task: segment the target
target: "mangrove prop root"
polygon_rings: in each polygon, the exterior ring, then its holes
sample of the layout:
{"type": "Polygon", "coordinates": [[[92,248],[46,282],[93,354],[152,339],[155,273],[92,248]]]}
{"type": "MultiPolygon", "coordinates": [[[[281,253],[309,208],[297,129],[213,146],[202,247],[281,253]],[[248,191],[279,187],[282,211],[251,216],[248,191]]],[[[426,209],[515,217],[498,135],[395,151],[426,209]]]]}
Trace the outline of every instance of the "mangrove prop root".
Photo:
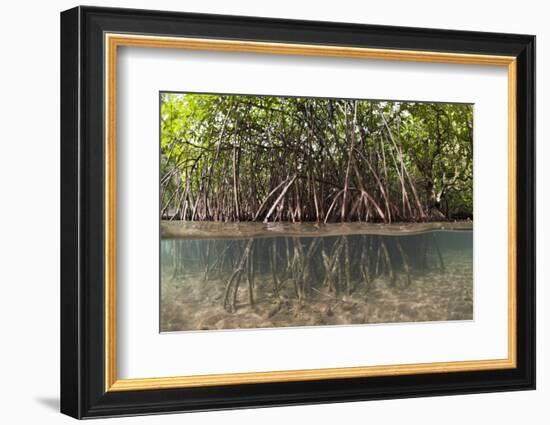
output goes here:
{"type": "Polygon", "coordinates": [[[381,240],[381,243],[380,243],[382,251],[384,258],[385,266],[390,278],[391,283],[395,283],[395,276],[393,268],[391,261],[391,258],[386,244],[384,240],[381,240]]]}
{"type": "Polygon", "coordinates": [[[334,282],[333,277],[336,271],[338,263],[338,259],[342,246],[342,237],[339,237],[332,250],[330,257],[325,258],[325,278],[322,286],[328,286],[329,291],[336,291],[336,286],[334,282]]]}
{"type": "Polygon", "coordinates": [[[248,285],[249,303],[251,307],[254,306],[254,297],[253,293],[254,287],[254,250],[252,249],[250,254],[247,258],[247,271],[248,285]]]}
{"type": "Polygon", "coordinates": [[[368,245],[362,244],[362,249],[360,261],[360,269],[362,276],[364,282],[366,287],[366,290],[368,290],[370,286],[369,269],[369,262],[368,251],[370,246],[368,245]]]}
{"type": "Polygon", "coordinates": [[[304,258],[302,245],[298,238],[293,238],[294,252],[293,273],[295,277],[295,283],[298,299],[301,300],[304,298],[304,278],[303,273],[305,268],[304,263],[304,258]]]}
{"type": "Polygon", "coordinates": [[[445,272],[445,267],[443,259],[443,257],[440,250],[439,245],[436,238],[434,234],[432,234],[432,238],[433,244],[435,248],[439,261],[440,267],[441,272],[445,272]]]}
{"type": "Polygon", "coordinates": [[[226,285],[224,297],[224,308],[230,312],[234,312],[236,307],[236,302],[239,284],[240,284],[241,276],[245,268],[250,251],[253,244],[254,239],[252,238],[248,240],[241,257],[236,268],[233,272],[227,284],[226,285]],[[233,292],[232,297],[231,292],[233,292]]]}
{"type": "Polygon", "coordinates": [[[350,262],[349,247],[348,238],[344,238],[344,261],[345,283],[345,289],[346,295],[350,295],[351,289],[351,283],[350,262]]]}
{"type": "Polygon", "coordinates": [[[404,251],[400,242],[396,238],[396,245],[397,249],[400,254],[402,261],[407,280],[407,285],[410,286],[411,282],[409,264],[406,253],[404,251]]]}
{"type": "Polygon", "coordinates": [[[378,238],[377,242],[378,242],[375,266],[375,277],[378,277],[380,273],[381,252],[381,246],[380,239],[382,238],[378,238]]]}
{"type": "Polygon", "coordinates": [[[206,246],[206,256],[204,268],[205,269],[204,276],[204,280],[205,282],[208,281],[209,267],[210,261],[210,249],[211,241],[207,241],[206,246]]]}
{"type": "Polygon", "coordinates": [[[271,258],[270,260],[271,262],[270,266],[272,274],[273,284],[273,289],[274,295],[278,297],[279,293],[279,283],[277,273],[277,251],[276,238],[273,238],[271,245],[271,258]]]}
{"type": "MultiPolygon", "coordinates": [[[[364,289],[360,296],[367,294],[376,279],[386,276],[385,281],[392,286],[402,288],[411,286],[414,269],[426,270],[422,266],[424,254],[424,239],[419,237],[420,244],[411,244],[392,237],[376,236],[339,236],[334,238],[318,237],[305,238],[290,236],[276,238],[251,238],[233,245],[233,249],[227,249],[227,246],[213,244],[208,247],[208,257],[216,266],[209,266],[208,273],[216,272],[218,276],[230,275],[225,284],[223,298],[223,308],[229,312],[235,312],[241,299],[239,289],[245,289],[248,306],[253,307],[266,301],[266,296],[282,300],[289,297],[294,298],[301,304],[311,297],[326,296],[331,293],[334,298],[344,295],[343,300],[357,292],[359,287],[364,289]],[[220,260],[225,255],[228,259],[220,260]]],[[[438,254],[431,257],[439,269],[444,270],[443,256],[435,239],[429,234],[425,247],[433,249],[438,254]]],[[[206,257],[204,252],[190,255],[188,260],[201,262],[201,256],[206,257]]],[[[180,248],[171,247],[179,256],[180,248]]]]}

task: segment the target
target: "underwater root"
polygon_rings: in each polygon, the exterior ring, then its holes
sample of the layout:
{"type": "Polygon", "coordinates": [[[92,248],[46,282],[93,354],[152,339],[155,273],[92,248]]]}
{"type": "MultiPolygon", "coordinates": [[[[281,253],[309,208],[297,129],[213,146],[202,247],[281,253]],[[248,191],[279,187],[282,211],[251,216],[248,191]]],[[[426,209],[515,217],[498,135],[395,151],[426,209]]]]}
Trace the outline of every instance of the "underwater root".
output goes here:
{"type": "Polygon", "coordinates": [[[321,293],[336,297],[347,297],[359,290],[366,295],[375,279],[386,276],[392,286],[404,289],[413,284],[413,271],[423,269],[426,253],[418,251],[432,249],[439,269],[445,271],[444,260],[436,239],[431,235],[427,235],[426,243],[412,245],[403,243],[397,238],[377,236],[373,237],[360,236],[359,244],[350,241],[347,236],[331,238],[307,238],[286,237],[267,239],[250,239],[216,251],[214,246],[208,247],[207,259],[216,258],[208,267],[208,260],[205,265],[205,282],[210,275],[229,276],[225,285],[223,299],[223,308],[229,312],[236,312],[239,300],[253,308],[258,301],[255,286],[255,275],[270,276],[270,295],[276,299],[289,296],[301,302],[321,293]],[[243,281],[247,297],[241,296],[243,281]]]}

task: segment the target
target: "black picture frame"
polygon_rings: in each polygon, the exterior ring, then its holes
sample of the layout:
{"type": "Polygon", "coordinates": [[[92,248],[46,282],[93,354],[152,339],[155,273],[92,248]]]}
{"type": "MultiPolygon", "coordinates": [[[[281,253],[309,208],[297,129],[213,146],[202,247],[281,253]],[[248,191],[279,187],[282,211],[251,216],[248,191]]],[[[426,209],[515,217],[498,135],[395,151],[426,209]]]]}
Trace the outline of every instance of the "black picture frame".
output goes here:
{"type": "Polygon", "coordinates": [[[76,418],[81,418],[321,403],[535,389],[535,37],[530,35],[504,34],[321,22],[89,7],[77,7],[61,13],[61,412],[76,418]],[[105,391],[104,286],[105,255],[104,180],[105,176],[104,149],[104,36],[105,32],[288,43],[513,56],[517,58],[517,343],[517,367],[512,369],[355,378],[113,392],[105,391]]]}

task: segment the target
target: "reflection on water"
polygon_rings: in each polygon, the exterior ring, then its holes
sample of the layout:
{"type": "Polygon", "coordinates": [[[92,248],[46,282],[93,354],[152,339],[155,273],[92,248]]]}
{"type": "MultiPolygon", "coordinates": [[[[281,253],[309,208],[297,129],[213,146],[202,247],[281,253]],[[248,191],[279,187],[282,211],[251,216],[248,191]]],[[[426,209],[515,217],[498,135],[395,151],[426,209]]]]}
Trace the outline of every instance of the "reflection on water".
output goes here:
{"type": "Polygon", "coordinates": [[[329,325],[423,321],[470,320],[473,314],[472,231],[442,231],[438,230],[403,234],[358,234],[306,236],[272,236],[235,239],[162,239],[161,244],[161,331],[171,331],[329,325]]]}

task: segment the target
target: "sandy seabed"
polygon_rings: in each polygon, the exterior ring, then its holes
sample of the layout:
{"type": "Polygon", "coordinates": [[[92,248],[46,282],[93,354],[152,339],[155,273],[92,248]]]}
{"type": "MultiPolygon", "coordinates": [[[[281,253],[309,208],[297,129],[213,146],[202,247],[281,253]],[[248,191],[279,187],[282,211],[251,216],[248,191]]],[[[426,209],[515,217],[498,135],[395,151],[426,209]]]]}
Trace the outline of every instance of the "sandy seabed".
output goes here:
{"type": "Polygon", "coordinates": [[[247,287],[239,290],[235,312],[228,312],[223,307],[225,280],[213,278],[204,279],[204,273],[191,273],[173,278],[168,271],[162,275],[161,332],[177,331],[312,326],[460,320],[472,320],[473,314],[472,257],[456,255],[447,259],[444,271],[434,269],[411,275],[411,284],[407,286],[404,276],[398,276],[396,281],[392,282],[384,274],[373,280],[368,287],[358,287],[348,295],[330,293],[326,288],[314,289],[307,300],[299,300],[295,297],[292,284],[288,283],[281,287],[277,296],[272,292],[270,274],[256,276],[254,289],[255,301],[253,307],[249,303],[247,287]]]}

